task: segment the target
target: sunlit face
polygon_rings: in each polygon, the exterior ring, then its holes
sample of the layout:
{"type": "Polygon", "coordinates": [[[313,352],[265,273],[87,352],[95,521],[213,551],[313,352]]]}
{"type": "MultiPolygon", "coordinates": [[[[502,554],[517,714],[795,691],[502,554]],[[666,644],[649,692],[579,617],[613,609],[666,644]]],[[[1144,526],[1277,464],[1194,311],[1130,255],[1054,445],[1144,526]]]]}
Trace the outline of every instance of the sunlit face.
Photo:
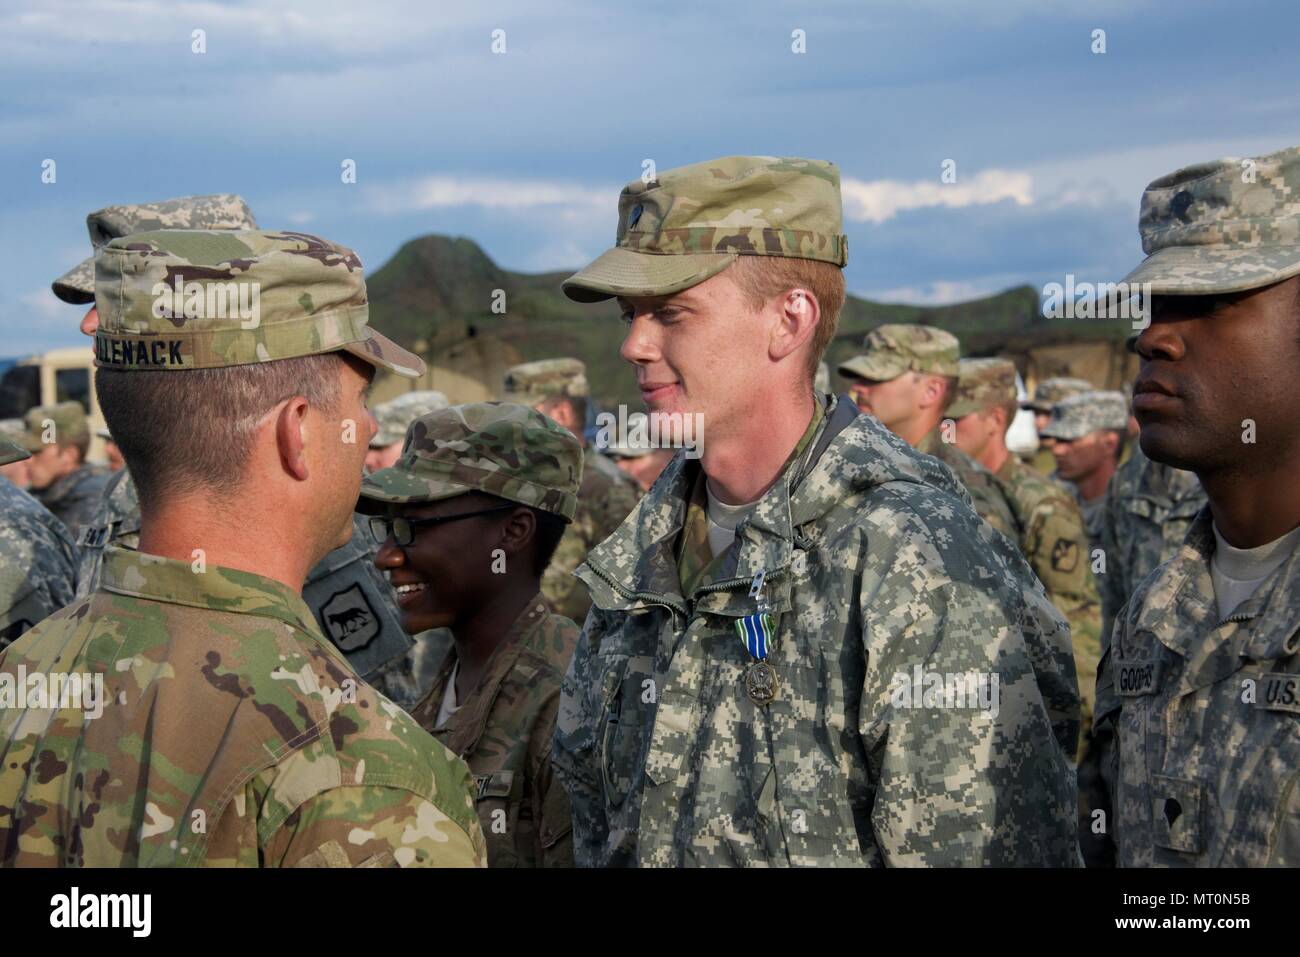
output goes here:
{"type": "Polygon", "coordinates": [[[955,443],[960,450],[973,459],[980,461],[988,450],[989,444],[1001,428],[999,419],[993,409],[985,409],[962,417],[955,422],[955,443]]]}
{"type": "Polygon", "coordinates": [[[79,466],[79,456],[74,448],[51,443],[43,446],[26,460],[29,485],[33,490],[40,491],[45,489],[62,477],[76,471],[79,466]]]}
{"type": "Polygon", "coordinates": [[[1058,476],[1069,481],[1076,481],[1114,463],[1116,442],[1112,434],[1098,429],[1076,440],[1055,439],[1051,450],[1056,459],[1058,476]]]}
{"type": "Polygon", "coordinates": [[[906,372],[890,380],[884,381],[855,379],[850,388],[850,394],[860,411],[873,415],[887,428],[897,434],[904,434],[919,417],[921,400],[925,387],[925,376],[912,372],[906,372]]]}

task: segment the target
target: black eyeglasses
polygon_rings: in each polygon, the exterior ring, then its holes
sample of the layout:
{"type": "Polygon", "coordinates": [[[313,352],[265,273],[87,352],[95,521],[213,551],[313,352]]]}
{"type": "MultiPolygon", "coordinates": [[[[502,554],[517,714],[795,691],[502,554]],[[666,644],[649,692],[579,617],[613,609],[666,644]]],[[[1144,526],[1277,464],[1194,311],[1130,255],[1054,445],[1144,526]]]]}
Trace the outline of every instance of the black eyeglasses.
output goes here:
{"type": "Polygon", "coordinates": [[[420,519],[410,519],[402,517],[373,516],[369,518],[369,528],[376,541],[382,544],[391,536],[399,547],[406,547],[414,542],[416,526],[431,526],[518,508],[512,503],[474,512],[420,519]]]}

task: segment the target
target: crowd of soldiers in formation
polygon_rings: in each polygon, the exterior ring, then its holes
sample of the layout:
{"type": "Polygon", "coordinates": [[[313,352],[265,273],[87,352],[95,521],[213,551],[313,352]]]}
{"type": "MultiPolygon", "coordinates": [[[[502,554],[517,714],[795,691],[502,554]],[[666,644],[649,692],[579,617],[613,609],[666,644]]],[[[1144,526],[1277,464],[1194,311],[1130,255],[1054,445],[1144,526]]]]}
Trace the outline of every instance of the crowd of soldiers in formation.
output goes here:
{"type": "MultiPolygon", "coordinates": [[[[113,345],[98,352],[107,430],[108,469],[85,462],[91,431],[77,402],[39,407],[0,426],[0,862],[11,865],[1007,865],[1291,864],[1297,724],[1296,493],[1265,484],[1299,449],[1273,437],[1267,461],[1241,446],[1277,514],[1266,539],[1233,512],[1222,460],[1162,439],[1180,392],[1153,372],[1125,394],[1072,378],[1045,379],[1023,400],[1011,359],[964,357],[950,332],[914,323],[878,326],[838,369],[845,394],[833,395],[823,362],[758,493],[737,501],[708,460],[621,436],[599,448],[588,438],[590,387],[577,358],[542,359],[509,369],[498,402],[452,405],[441,392],[415,390],[375,407],[350,527],[287,579],[259,563],[257,530],[235,562],[204,568],[169,542],[157,516],[183,514],[184,494],[161,503],[162,471],[120,410],[132,378],[247,366],[246,345],[263,365],[314,354],[359,357],[348,369],[418,375],[420,362],[361,323],[332,342],[320,307],[295,305],[346,279],[341,308],[366,302],[356,255],[314,236],[261,232],[239,197],[213,195],[91,213],[96,255],[54,283],[60,299],[91,305],[82,329],[113,345]],[[150,271],[225,263],[234,240],[248,276],[284,293],[282,322],[252,333],[207,317],[229,340],[170,370],[112,367],[139,336],[171,334],[143,297],[95,300],[96,281],[148,286],[150,271]],[[30,674],[100,672],[110,688],[93,722],[65,702],[31,703],[30,674]],[[1001,698],[974,708],[921,689],[959,674],[992,683],[1001,698]],[[1039,452],[1013,453],[1006,433],[1021,409],[1033,411],[1039,452]],[[185,739],[148,718],[183,701],[190,717],[185,739]]],[[[845,265],[836,169],[814,161],[731,156],[624,188],[617,246],[564,285],[572,299],[619,298],[647,402],[690,381],[685,357],[669,367],[675,297],[723,280],[736,257],[845,265]],[[729,232],[689,219],[704,203],[758,217],[729,232]],[[682,380],[645,388],[666,367],[682,380]]],[[[1264,157],[1264,186],[1246,191],[1228,160],[1157,179],[1142,197],[1145,261],[1134,274],[1178,303],[1134,339],[1144,369],[1200,372],[1186,321],[1224,324],[1209,296],[1245,311],[1300,272],[1288,183],[1300,177],[1300,150],[1264,157]],[[1289,257],[1263,257],[1215,211],[1225,205],[1255,230],[1290,237],[1289,257]],[[1183,235],[1160,231],[1169,217],[1190,226],[1183,235]]],[[[1244,374],[1259,357],[1224,335],[1196,346],[1244,374]]],[[[261,438],[287,457],[283,427],[261,438]]]]}

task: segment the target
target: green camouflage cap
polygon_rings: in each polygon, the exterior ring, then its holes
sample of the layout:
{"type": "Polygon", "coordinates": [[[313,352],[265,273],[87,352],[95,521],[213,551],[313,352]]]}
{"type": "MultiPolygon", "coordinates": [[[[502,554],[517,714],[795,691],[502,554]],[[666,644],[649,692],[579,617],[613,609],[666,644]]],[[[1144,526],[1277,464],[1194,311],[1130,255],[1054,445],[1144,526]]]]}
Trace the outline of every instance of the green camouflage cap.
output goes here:
{"type": "Polygon", "coordinates": [[[450,403],[443,392],[431,390],[417,390],[406,393],[375,407],[371,410],[378,424],[378,430],[370,442],[370,448],[383,448],[402,441],[411,422],[425,414],[447,408],[450,403]]]}
{"type": "Polygon", "coordinates": [[[585,364],[576,358],[554,358],[516,365],[506,371],[503,386],[503,397],[506,401],[529,405],[553,396],[584,397],[590,395],[585,364]]]}
{"type": "Polygon", "coordinates": [[[1052,406],[1052,420],[1039,432],[1042,436],[1071,441],[1079,439],[1094,431],[1103,430],[1126,431],[1129,417],[1128,407],[1123,394],[1118,391],[1091,391],[1068,396],[1052,406]]]}
{"type": "Polygon", "coordinates": [[[1096,390],[1091,382],[1079,378],[1063,377],[1054,377],[1042,381],[1036,388],[1032,398],[1021,403],[1023,408],[1046,414],[1050,413],[1054,405],[1066,397],[1096,390]]]}
{"type": "Polygon", "coordinates": [[[1300,147],[1293,147],[1251,160],[1228,158],[1187,167],[1149,183],[1140,202],[1139,231],[1147,258],[1123,280],[1130,285],[1150,283],[1152,294],[1189,295],[1238,292],[1268,285],[1300,273],[1300,147]]]}
{"type": "Polygon", "coordinates": [[[584,462],[582,445],[571,433],[534,409],[514,404],[487,402],[454,406],[419,417],[409,427],[400,458],[393,466],[364,477],[357,510],[368,515],[382,512],[384,503],[426,503],[478,491],[557,514],[569,522],[574,516],[584,462]]]}
{"type": "Polygon", "coordinates": [[[89,426],[85,410],[78,401],[66,401],[61,403],[34,407],[28,410],[24,417],[24,431],[19,441],[29,452],[37,452],[48,444],[76,442],[89,437],[89,426]]]}
{"type": "Polygon", "coordinates": [[[162,230],[115,238],[99,249],[96,259],[96,300],[100,319],[95,341],[96,366],[128,370],[179,370],[233,366],[343,350],[370,364],[412,379],[424,374],[424,361],[368,326],[368,303],[361,261],[352,250],[308,234],[288,231],[162,230]]]}
{"type": "Polygon", "coordinates": [[[0,433],[0,467],[29,458],[31,453],[13,441],[7,434],[0,433]]]}
{"type": "Polygon", "coordinates": [[[774,256],[818,260],[842,267],[847,263],[847,240],[843,231],[838,167],[826,161],[755,156],[731,156],[665,171],[648,183],[638,178],[624,187],[619,200],[619,216],[615,246],[562,284],[565,295],[578,302],[594,302],[618,296],[655,296],[672,294],[695,285],[721,272],[741,255],[774,256]]]}
{"type": "Polygon", "coordinates": [[[956,419],[993,407],[1016,402],[1018,395],[1016,385],[1016,366],[1011,360],[999,358],[964,358],[959,361],[959,381],[954,401],[947,411],[947,416],[956,419]]]}
{"type": "MultiPolygon", "coordinates": [[[[258,228],[250,209],[242,198],[233,193],[179,198],[154,203],[112,206],[90,213],[86,220],[92,246],[96,250],[114,238],[146,231],[164,229],[231,229],[254,230],[258,228]]],[[[94,303],[95,258],[93,254],[51,284],[54,294],[63,301],[75,304],[94,303]]]]}
{"type": "Polygon", "coordinates": [[[908,371],[913,371],[951,377],[959,376],[958,360],[960,353],[959,341],[949,332],[935,327],[916,324],[886,324],[870,331],[864,339],[865,353],[840,364],[838,371],[843,375],[875,381],[890,381],[908,371]]]}

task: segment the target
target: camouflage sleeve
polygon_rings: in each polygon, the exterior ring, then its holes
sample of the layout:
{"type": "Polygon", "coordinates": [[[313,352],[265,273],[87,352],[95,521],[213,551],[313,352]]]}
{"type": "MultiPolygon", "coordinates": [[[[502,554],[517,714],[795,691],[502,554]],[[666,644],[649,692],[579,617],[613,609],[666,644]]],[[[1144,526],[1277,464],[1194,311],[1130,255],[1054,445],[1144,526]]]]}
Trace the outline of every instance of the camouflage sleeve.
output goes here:
{"type": "Polygon", "coordinates": [[[1109,482],[1100,522],[1099,547],[1101,548],[1105,563],[1098,577],[1102,614],[1102,633],[1108,635],[1113,627],[1121,608],[1128,601],[1130,585],[1128,581],[1118,532],[1123,497],[1117,491],[1118,472],[1109,482]]]}
{"type": "MultiPolygon", "coordinates": [[[[539,817],[537,829],[539,845],[538,864],[544,867],[574,867],[574,860],[572,808],[567,792],[556,777],[549,747],[534,774],[532,798],[539,817]]],[[[549,739],[553,741],[553,726],[549,739]]]]}
{"type": "Polygon", "coordinates": [[[593,679],[593,650],[599,647],[603,632],[601,614],[594,608],[589,614],[563,682],[550,763],[553,774],[568,795],[571,810],[573,861],[579,867],[597,866],[608,840],[608,823],[605,817],[600,774],[594,750],[595,717],[584,712],[588,686],[593,679]]]}
{"type": "Polygon", "coordinates": [[[404,789],[374,785],[335,787],[306,799],[263,843],[263,866],[290,867],[486,867],[486,847],[477,820],[471,817],[468,831],[426,798],[404,789]]]}
{"type": "Polygon", "coordinates": [[[1096,695],[1095,712],[1093,720],[1094,744],[1098,751],[1101,777],[1110,799],[1110,806],[1115,809],[1115,787],[1118,780],[1119,751],[1117,737],[1117,721],[1121,704],[1116,689],[1112,670],[1110,649],[1113,642],[1121,641],[1129,607],[1126,603],[1119,611],[1113,630],[1102,635],[1101,654],[1096,677],[1096,695]]]}
{"type": "Polygon", "coordinates": [[[1077,694],[1064,623],[1043,597],[1023,563],[990,567],[999,554],[972,540],[940,534],[914,513],[897,509],[880,520],[880,528],[870,529],[859,603],[867,662],[859,728],[867,747],[875,790],[871,821],[877,844],[887,866],[1079,866],[1074,766],[1061,738],[1078,734],[1077,694]],[[941,690],[965,679],[965,700],[941,690]]]}
{"type": "Polygon", "coordinates": [[[76,552],[70,536],[61,522],[50,514],[45,522],[24,511],[12,510],[0,527],[0,650],[39,622],[72,602],[76,591],[76,552]]]}

